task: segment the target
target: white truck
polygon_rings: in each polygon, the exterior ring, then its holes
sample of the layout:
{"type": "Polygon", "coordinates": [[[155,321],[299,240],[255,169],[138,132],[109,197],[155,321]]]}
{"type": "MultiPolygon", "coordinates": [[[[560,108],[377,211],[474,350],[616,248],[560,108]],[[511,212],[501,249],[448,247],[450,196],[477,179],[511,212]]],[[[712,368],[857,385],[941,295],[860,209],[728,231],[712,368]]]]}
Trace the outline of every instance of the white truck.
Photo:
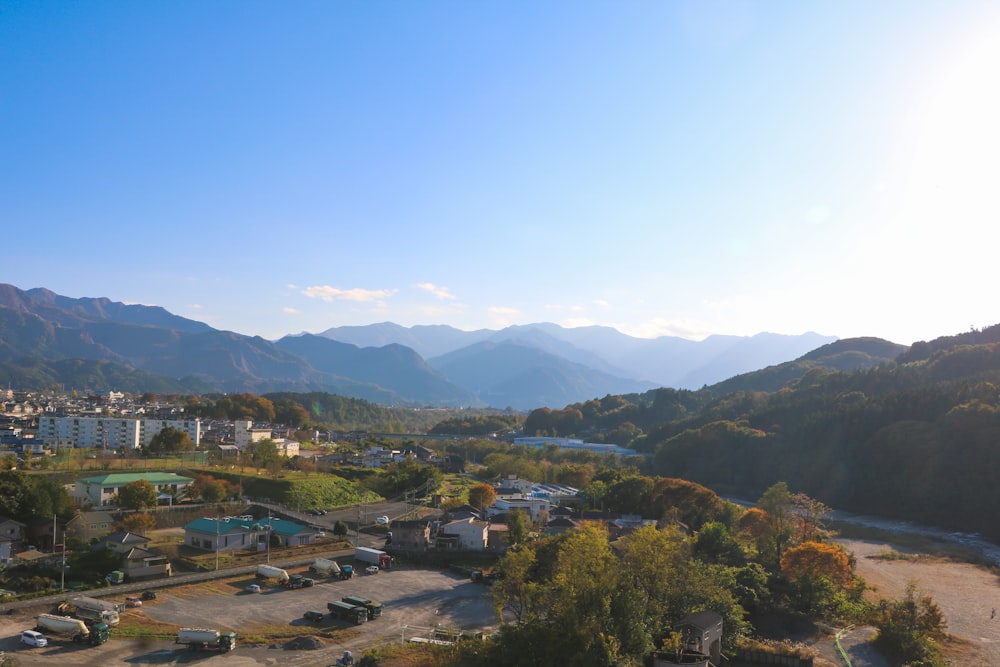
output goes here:
{"type": "Polygon", "coordinates": [[[261,564],[257,566],[256,577],[259,579],[268,579],[277,581],[279,583],[283,583],[289,580],[289,574],[283,569],[273,566],[261,564]]]}
{"type": "Polygon", "coordinates": [[[63,603],[59,607],[60,612],[69,614],[76,618],[97,623],[103,623],[109,626],[117,626],[120,621],[119,615],[120,605],[90,597],[76,597],[63,603]]]}
{"type": "Polygon", "coordinates": [[[59,616],[51,614],[41,614],[36,619],[36,630],[45,633],[48,637],[57,636],[67,638],[79,643],[87,643],[93,646],[103,644],[108,640],[110,632],[109,627],[103,623],[96,623],[90,628],[83,620],[65,616],[59,616]]]}
{"type": "Polygon", "coordinates": [[[333,577],[339,577],[341,573],[341,569],[338,563],[334,560],[321,558],[317,558],[310,567],[310,571],[322,576],[333,577]]]}
{"type": "Polygon", "coordinates": [[[357,547],[354,556],[356,560],[376,566],[380,568],[387,568],[391,566],[392,559],[390,555],[383,551],[366,547],[357,547]]]}
{"type": "Polygon", "coordinates": [[[231,651],[236,648],[236,634],[232,632],[223,632],[215,629],[195,628],[180,628],[175,643],[189,646],[193,650],[200,650],[205,649],[223,652],[231,651]]]}

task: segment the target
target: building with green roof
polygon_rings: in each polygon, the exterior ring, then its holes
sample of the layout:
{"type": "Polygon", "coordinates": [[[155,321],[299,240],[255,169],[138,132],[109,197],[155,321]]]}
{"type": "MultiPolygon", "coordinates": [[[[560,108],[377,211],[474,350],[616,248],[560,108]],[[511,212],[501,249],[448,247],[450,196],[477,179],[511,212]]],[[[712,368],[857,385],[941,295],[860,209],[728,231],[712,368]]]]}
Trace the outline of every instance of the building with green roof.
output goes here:
{"type": "Polygon", "coordinates": [[[143,472],[141,473],[112,473],[79,479],[74,484],[74,488],[71,494],[80,505],[89,504],[94,507],[114,507],[119,489],[124,485],[141,479],[150,482],[157,490],[158,495],[164,502],[172,502],[181,496],[184,490],[193,483],[194,479],[167,472],[143,472]]]}
{"type": "Polygon", "coordinates": [[[248,516],[219,518],[205,517],[193,520],[184,526],[185,535],[184,542],[188,546],[208,551],[256,550],[263,551],[268,547],[268,536],[272,534],[276,536],[280,546],[297,546],[314,543],[317,535],[316,531],[297,523],[273,517],[254,519],[248,516]]]}

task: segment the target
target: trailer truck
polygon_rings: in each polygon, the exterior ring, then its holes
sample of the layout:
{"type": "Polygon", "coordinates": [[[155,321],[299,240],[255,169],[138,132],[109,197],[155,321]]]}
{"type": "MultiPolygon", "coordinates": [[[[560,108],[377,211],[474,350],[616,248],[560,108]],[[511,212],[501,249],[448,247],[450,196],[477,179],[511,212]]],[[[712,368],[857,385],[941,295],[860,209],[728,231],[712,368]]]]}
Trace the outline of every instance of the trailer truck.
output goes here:
{"type": "Polygon", "coordinates": [[[357,547],[354,556],[356,560],[372,565],[376,565],[380,568],[387,568],[391,566],[392,559],[390,555],[383,551],[366,547],[357,547]]]}
{"type": "Polygon", "coordinates": [[[222,652],[233,651],[236,647],[236,634],[232,632],[223,632],[215,629],[195,628],[180,628],[175,643],[185,645],[194,650],[208,649],[222,652]]]}
{"type": "Polygon", "coordinates": [[[113,603],[89,597],[77,597],[62,603],[59,607],[60,612],[71,615],[75,618],[94,623],[101,623],[111,626],[117,626],[120,622],[118,606],[113,603]]]}
{"type": "Polygon", "coordinates": [[[382,603],[367,599],[360,596],[345,596],[341,600],[348,604],[365,608],[369,619],[372,620],[381,616],[383,607],[382,603]]]}
{"type": "Polygon", "coordinates": [[[89,627],[83,620],[66,616],[59,616],[51,614],[40,614],[36,620],[36,630],[44,633],[49,637],[57,636],[66,638],[79,643],[86,643],[92,646],[96,646],[107,642],[110,634],[109,626],[103,623],[95,623],[89,627]]]}
{"type": "Polygon", "coordinates": [[[311,571],[321,576],[334,577],[339,577],[341,573],[341,569],[338,563],[334,560],[321,558],[316,558],[309,569],[311,571]]]}
{"type": "Polygon", "coordinates": [[[346,602],[337,601],[327,603],[328,609],[333,617],[358,624],[367,622],[368,618],[368,612],[366,608],[362,606],[353,605],[346,602]]]}
{"type": "Polygon", "coordinates": [[[274,580],[282,584],[290,579],[288,573],[283,569],[269,565],[262,564],[257,566],[256,577],[259,579],[267,579],[274,580]]]}

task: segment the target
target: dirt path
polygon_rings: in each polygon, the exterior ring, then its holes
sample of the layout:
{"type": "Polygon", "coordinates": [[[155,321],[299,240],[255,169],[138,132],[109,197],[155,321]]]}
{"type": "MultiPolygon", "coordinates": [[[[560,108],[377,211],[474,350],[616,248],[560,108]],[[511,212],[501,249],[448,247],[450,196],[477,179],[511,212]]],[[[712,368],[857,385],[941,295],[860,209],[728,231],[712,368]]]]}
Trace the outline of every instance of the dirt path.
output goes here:
{"type": "Polygon", "coordinates": [[[883,541],[871,540],[839,539],[857,559],[857,573],[864,578],[881,598],[903,598],[908,583],[912,581],[940,607],[947,620],[949,633],[958,640],[946,646],[946,653],[954,663],[969,667],[987,667],[1000,665],[1000,615],[991,619],[991,610],[995,607],[1000,611],[1000,579],[996,573],[985,567],[945,560],[926,555],[912,560],[887,560],[874,557],[893,549],[901,553],[913,553],[883,541]]]}

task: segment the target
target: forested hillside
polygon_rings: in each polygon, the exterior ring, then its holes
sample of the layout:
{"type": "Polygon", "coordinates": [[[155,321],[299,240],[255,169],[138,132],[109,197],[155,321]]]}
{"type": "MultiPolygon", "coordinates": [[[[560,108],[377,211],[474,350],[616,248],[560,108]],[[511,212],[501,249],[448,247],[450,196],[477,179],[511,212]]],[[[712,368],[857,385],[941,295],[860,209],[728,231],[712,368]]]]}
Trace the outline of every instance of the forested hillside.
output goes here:
{"type": "MultiPolygon", "coordinates": [[[[985,330],[915,345],[893,361],[857,371],[832,370],[819,364],[777,390],[721,391],[727,383],[695,392],[660,390],[640,395],[610,397],[553,411],[537,410],[526,419],[525,432],[578,436],[632,446],[650,455],[651,473],[693,480],[725,493],[752,498],[778,480],[838,508],[902,518],[1000,537],[1000,528],[991,518],[1000,501],[1000,489],[993,481],[1000,469],[1000,326],[985,330]]],[[[743,379],[752,388],[754,373],[743,379]]]]}

